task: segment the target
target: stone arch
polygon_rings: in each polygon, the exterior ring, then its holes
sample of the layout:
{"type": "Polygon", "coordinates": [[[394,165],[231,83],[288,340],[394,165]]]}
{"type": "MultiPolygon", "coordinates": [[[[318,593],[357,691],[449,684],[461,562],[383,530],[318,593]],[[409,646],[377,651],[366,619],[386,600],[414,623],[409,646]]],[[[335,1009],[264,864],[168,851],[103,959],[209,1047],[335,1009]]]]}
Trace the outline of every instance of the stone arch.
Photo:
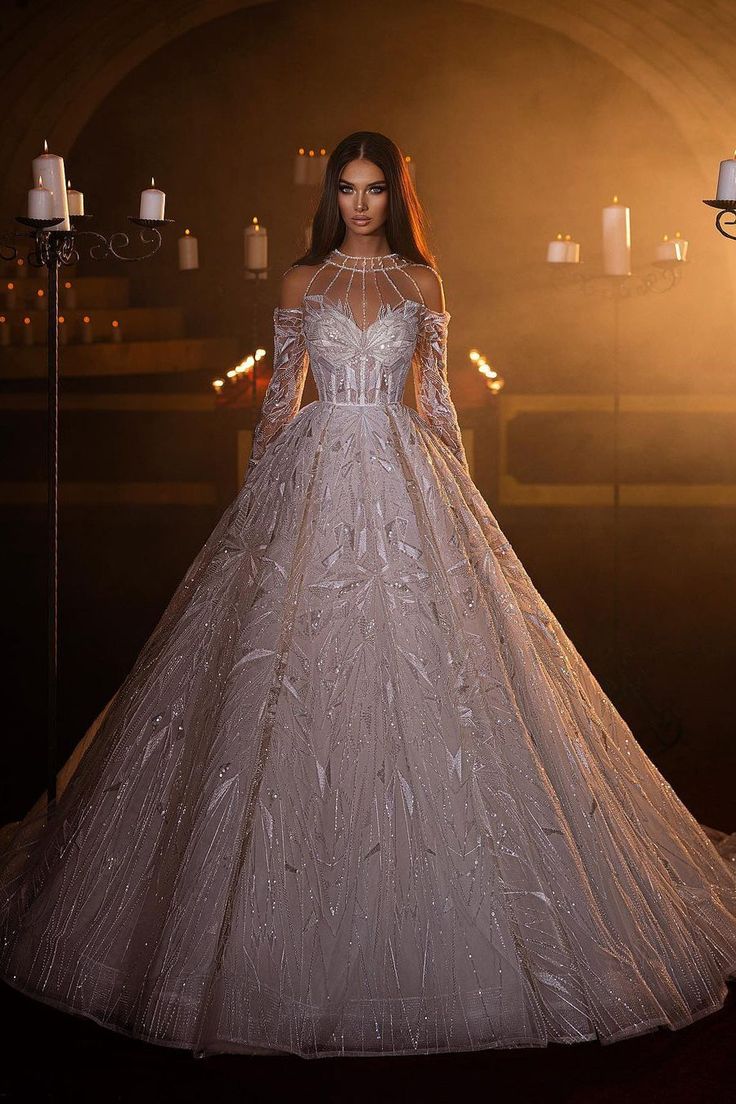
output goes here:
{"type": "MultiPolygon", "coordinates": [[[[257,3],[261,0],[194,0],[183,6],[180,0],[157,0],[156,5],[140,5],[131,28],[130,0],[114,0],[101,6],[93,0],[81,0],[56,12],[52,32],[46,12],[19,11],[6,19],[4,57],[16,57],[1,76],[2,102],[10,106],[20,97],[25,110],[7,110],[0,140],[0,154],[4,168],[2,191],[6,203],[17,202],[20,180],[25,190],[29,163],[39,150],[39,136],[47,137],[52,148],[68,150],[95,109],[126,74],[177,37],[201,25],[257,3]]],[[[711,4],[709,21],[689,5],[653,0],[645,6],[621,0],[604,5],[581,5],[570,0],[463,0],[544,27],[566,37],[617,68],[651,96],[689,144],[702,173],[704,199],[714,189],[717,164],[735,142],[730,112],[732,46],[736,40],[736,11],[724,0],[711,4]]]]}

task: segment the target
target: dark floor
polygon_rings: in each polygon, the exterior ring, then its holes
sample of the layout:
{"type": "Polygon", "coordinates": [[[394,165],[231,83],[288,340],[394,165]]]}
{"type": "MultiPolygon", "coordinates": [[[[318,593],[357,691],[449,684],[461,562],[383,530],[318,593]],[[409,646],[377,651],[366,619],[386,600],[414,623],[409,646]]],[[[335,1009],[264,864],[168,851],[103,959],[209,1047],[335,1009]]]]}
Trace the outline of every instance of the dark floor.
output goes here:
{"type": "Polygon", "coordinates": [[[665,1029],[603,1047],[595,1043],[432,1056],[304,1059],[221,1055],[195,1060],[189,1052],[134,1041],[84,1018],[59,1012],[0,984],[0,1021],[3,1025],[0,1101],[15,1104],[170,1104],[287,1101],[353,1102],[376,1101],[382,1104],[473,1100],[483,1104],[654,1104],[707,1104],[736,1101],[736,982],[732,982],[724,1009],[676,1032],[665,1029]]]}

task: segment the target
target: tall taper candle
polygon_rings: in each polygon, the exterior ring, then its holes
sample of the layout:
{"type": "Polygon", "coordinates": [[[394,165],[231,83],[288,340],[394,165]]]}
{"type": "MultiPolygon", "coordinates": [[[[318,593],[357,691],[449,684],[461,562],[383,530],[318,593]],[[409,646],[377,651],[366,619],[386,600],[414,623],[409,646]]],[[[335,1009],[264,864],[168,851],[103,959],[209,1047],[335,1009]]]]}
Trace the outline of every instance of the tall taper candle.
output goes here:
{"type": "Polygon", "coordinates": [[[152,175],[152,180],[151,187],[142,191],[141,194],[139,218],[153,220],[164,220],[165,197],[165,193],[159,189],[155,188],[155,182],[152,175]]]}
{"type": "Polygon", "coordinates": [[[602,209],[603,261],[604,273],[608,275],[631,275],[631,249],[630,208],[619,204],[618,197],[614,195],[612,204],[602,209]]]}
{"type": "Polygon", "coordinates": [[[198,239],[190,233],[188,227],[178,241],[179,270],[193,270],[199,268],[198,253],[198,239]]]}
{"type": "Polygon", "coordinates": [[[72,189],[70,179],[67,183],[67,198],[70,215],[84,215],[84,195],[80,190],[72,189]]]}
{"type": "Polygon", "coordinates": [[[308,184],[308,165],[306,151],[304,147],[300,147],[295,155],[294,168],[294,174],[293,183],[298,186],[308,184]]]}
{"type": "Polygon", "coordinates": [[[69,214],[66,189],[66,178],[63,157],[48,153],[48,144],[44,139],[44,153],[34,159],[32,163],[33,177],[34,182],[41,176],[42,184],[51,191],[53,195],[51,217],[61,217],[63,221],[51,228],[52,232],[57,231],[70,230],[69,214]]]}
{"type": "Polygon", "coordinates": [[[53,206],[53,195],[52,191],[43,185],[42,178],[39,174],[38,181],[38,185],[28,191],[27,206],[27,217],[33,219],[50,219],[55,217],[53,206]]]}
{"type": "Polygon", "coordinates": [[[244,233],[245,255],[245,268],[251,271],[262,271],[268,268],[268,245],[267,228],[259,225],[257,217],[254,217],[250,226],[246,227],[244,233]]]}
{"type": "Polygon", "coordinates": [[[733,158],[726,159],[720,162],[716,196],[717,199],[727,200],[736,200],[736,149],[733,158]]]}

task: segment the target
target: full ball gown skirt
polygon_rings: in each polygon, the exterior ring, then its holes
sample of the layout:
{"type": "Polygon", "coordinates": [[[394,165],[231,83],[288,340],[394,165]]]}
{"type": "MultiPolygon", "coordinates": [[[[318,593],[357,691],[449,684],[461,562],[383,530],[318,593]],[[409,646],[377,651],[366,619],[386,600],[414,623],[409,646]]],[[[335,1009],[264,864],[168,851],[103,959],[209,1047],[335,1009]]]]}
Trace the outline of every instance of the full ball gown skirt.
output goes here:
{"type": "Polygon", "coordinates": [[[447,315],[410,300],[384,311],[365,332],[345,309],[316,294],[295,310],[275,309],[275,368],[246,479],[185,575],[129,675],[98,719],[48,821],[42,800],[22,821],[6,827],[0,866],[0,976],[19,991],[129,1035],[195,1052],[292,1053],[303,1056],[414,1054],[601,1040],[604,1045],[664,1025],[675,1030],[721,1007],[736,969],[736,874],[643,751],[534,586],[468,473],[446,381],[447,315]],[[297,411],[308,359],[322,396],[297,411]],[[399,401],[410,363],[417,373],[418,411],[399,401]]]}

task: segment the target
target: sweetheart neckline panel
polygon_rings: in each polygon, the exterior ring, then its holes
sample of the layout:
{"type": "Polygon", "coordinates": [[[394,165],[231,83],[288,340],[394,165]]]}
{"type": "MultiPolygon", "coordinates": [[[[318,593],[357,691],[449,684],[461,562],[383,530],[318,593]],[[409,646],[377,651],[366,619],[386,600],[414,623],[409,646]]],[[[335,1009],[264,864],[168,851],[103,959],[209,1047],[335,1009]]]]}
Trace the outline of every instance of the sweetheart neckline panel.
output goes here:
{"type": "MultiPolygon", "coordinates": [[[[435,311],[417,300],[407,299],[396,305],[388,305],[388,309],[383,314],[379,314],[365,329],[359,326],[352,314],[345,311],[335,302],[325,297],[321,294],[314,294],[303,297],[303,303],[310,299],[317,299],[331,306],[352,324],[359,333],[366,334],[380,321],[385,319],[389,314],[402,308],[407,303],[415,303],[420,310],[419,314],[423,311],[438,318],[449,320],[452,314],[448,311],[435,311]]],[[[303,313],[303,306],[296,307],[275,307],[273,314],[275,320],[280,313],[291,312],[298,312],[303,313]]]]}

